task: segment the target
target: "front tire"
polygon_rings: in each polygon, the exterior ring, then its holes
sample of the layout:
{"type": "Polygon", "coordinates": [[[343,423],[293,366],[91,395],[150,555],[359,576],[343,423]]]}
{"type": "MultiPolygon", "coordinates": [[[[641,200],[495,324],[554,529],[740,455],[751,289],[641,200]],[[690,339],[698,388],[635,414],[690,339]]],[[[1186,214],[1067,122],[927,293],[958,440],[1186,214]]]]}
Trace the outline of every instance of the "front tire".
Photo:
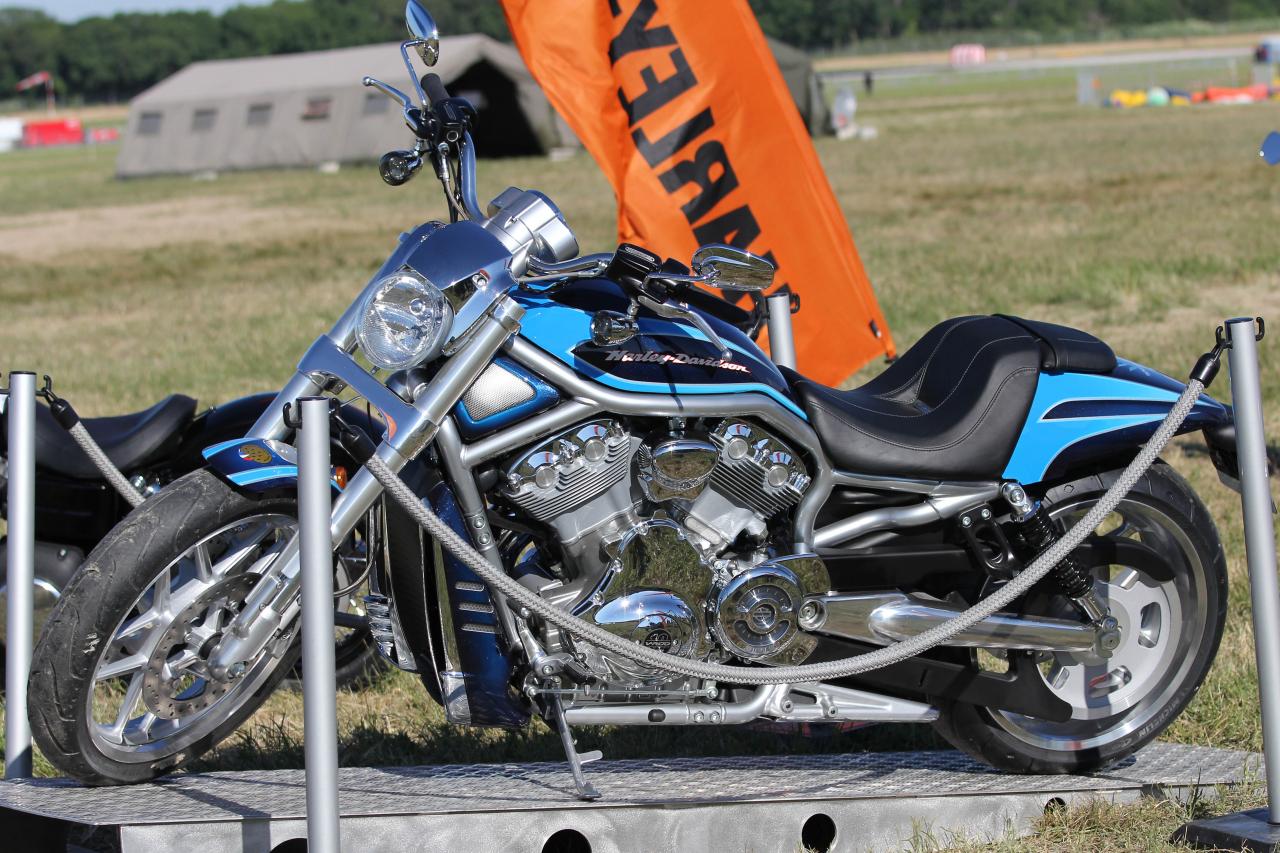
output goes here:
{"type": "Polygon", "coordinates": [[[212,748],[253,713],[289,671],[298,653],[290,637],[275,646],[281,655],[261,654],[237,680],[221,682],[211,676],[203,663],[221,630],[259,576],[296,532],[296,503],[292,496],[252,497],[239,493],[206,469],[180,478],[126,517],[93,550],[52,611],[35,650],[29,688],[29,714],[35,743],[59,770],[89,785],[125,784],[146,781],[178,767],[212,748]]]}
{"type": "MultiPolygon", "coordinates": [[[[1132,566],[1103,566],[1094,568],[1095,589],[1122,624],[1122,642],[1110,659],[1092,660],[1064,653],[1039,653],[1039,669],[1049,689],[1072,706],[1072,719],[1059,723],[957,702],[940,702],[936,729],[955,747],[1000,770],[1041,774],[1089,772],[1124,759],[1158,736],[1190,702],[1202,683],[1216,654],[1225,621],[1227,601],[1227,573],[1224,553],[1212,517],[1186,481],[1161,460],[1156,462],[1098,530],[1096,535],[1131,538],[1155,550],[1174,576],[1164,582],[1132,566]]],[[[1044,507],[1066,528],[1078,521],[1120,475],[1118,470],[1054,485],[1043,498],[1044,507]]],[[[1056,596],[1058,608],[1073,609],[1061,596],[1056,596]]]]}

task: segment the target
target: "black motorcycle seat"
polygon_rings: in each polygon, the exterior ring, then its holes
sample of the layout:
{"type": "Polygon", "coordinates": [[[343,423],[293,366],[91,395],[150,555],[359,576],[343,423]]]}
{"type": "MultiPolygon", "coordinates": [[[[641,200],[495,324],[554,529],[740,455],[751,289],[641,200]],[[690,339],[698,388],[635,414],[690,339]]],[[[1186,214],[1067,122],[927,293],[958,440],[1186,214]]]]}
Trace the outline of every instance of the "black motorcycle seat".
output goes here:
{"type": "Polygon", "coordinates": [[[793,371],[784,371],[831,461],[848,472],[937,480],[998,480],[1010,457],[1033,398],[1041,369],[1107,372],[1116,365],[1111,349],[1096,338],[1070,328],[1001,316],[970,316],[950,319],[934,327],[881,374],[861,387],[849,390],[834,389],[806,379],[793,371]]]}
{"type": "MultiPolygon", "coordinates": [[[[192,418],[195,412],[196,400],[188,396],[176,394],[167,397],[148,409],[136,413],[107,417],[81,419],[86,429],[116,466],[127,473],[151,463],[192,418]]],[[[99,479],[101,474],[68,433],[55,421],[47,406],[37,404],[35,446],[37,466],[75,479],[99,479]]]]}

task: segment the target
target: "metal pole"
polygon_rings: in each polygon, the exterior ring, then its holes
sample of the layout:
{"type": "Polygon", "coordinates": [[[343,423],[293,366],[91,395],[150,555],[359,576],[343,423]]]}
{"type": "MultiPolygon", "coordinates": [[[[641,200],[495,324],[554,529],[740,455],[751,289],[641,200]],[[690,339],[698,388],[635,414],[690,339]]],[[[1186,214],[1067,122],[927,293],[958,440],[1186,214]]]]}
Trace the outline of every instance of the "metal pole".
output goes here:
{"type": "Polygon", "coordinates": [[[33,645],[34,534],[34,487],[35,373],[13,372],[9,375],[8,414],[8,460],[7,601],[6,672],[5,779],[27,778],[32,775],[31,737],[27,709],[27,688],[33,645]]]}
{"type": "Polygon", "coordinates": [[[1236,428],[1247,558],[1251,589],[1253,623],[1258,674],[1265,764],[1269,798],[1268,819],[1270,824],[1280,824],[1280,591],[1277,580],[1272,499],[1270,492],[1254,320],[1250,318],[1237,318],[1226,321],[1231,390],[1236,428]]]}
{"type": "Polygon", "coordinates": [[[767,308],[768,335],[771,358],[776,365],[796,369],[796,356],[791,317],[791,294],[785,290],[768,296],[766,300],[767,308]]]}
{"type": "Polygon", "coordinates": [[[298,487],[302,606],[304,730],[307,818],[307,848],[312,853],[337,853],[341,850],[339,822],[334,620],[333,553],[330,535],[331,529],[329,399],[322,397],[307,397],[297,400],[301,420],[298,487]]]}

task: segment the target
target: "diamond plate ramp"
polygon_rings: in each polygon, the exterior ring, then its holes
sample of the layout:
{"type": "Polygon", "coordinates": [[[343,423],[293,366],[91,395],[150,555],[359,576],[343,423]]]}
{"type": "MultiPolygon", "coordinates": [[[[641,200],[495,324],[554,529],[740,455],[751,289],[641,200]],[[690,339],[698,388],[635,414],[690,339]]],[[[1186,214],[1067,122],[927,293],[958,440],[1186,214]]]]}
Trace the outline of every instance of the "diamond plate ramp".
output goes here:
{"type": "MultiPolygon", "coordinates": [[[[999,773],[954,752],[911,752],[600,761],[587,766],[589,777],[605,798],[592,804],[576,800],[566,764],[557,763],[342,769],[340,783],[344,851],[541,851],[548,838],[561,829],[580,833],[594,853],[722,849],[771,853],[798,849],[804,823],[820,813],[835,822],[836,838],[830,850],[848,851],[899,847],[917,831],[995,836],[1026,831],[1051,801],[1072,804],[1093,797],[1130,801],[1146,793],[1180,797],[1199,787],[1238,782],[1261,761],[1255,754],[1176,744],[1154,744],[1120,765],[1090,776],[1022,776],[999,773]]],[[[305,784],[302,770],[178,774],[146,785],[87,789],[67,780],[18,780],[0,784],[0,831],[4,839],[24,838],[34,849],[255,851],[267,852],[285,841],[305,836],[305,784]]]]}

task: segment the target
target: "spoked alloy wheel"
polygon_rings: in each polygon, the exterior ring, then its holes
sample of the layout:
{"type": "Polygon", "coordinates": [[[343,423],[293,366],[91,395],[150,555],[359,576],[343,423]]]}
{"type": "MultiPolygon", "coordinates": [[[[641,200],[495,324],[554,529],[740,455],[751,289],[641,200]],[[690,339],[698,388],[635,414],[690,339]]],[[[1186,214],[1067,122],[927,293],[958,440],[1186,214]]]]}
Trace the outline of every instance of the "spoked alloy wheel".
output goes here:
{"type": "MultiPolygon", "coordinates": [[[[335,552],[335,608],[337,613],[362,618],[367,616],[364,597],[370,592],[370,577],[380,553],[377,541],[370,538],[368,530],[379,530],[378,513],[371,513],[366,520],[335,552]]],[[[358,690],[368,686],[390,667],[390,662],[380,654],[369,627],[352,627],[339,624],[335,626],[335,682],[337,687],[358,690]]],[[[282,686],[295,690],[302,689],[303,662],[299,659],[282,686]]]]}
{"type": "MultiPolygon", "coordinates": [[[[1116,549],[1117,564],[1093,567],[1094,591],[1118,621],[1122,640],[1109,658],[1090,653],[1014,652],[1033,656],[1047,689],[1069,706],[1070,719],[1055,721],[955,702],[940,702],[939,731],[957,747],[998,768],[1031,773],[1086,772],[1123,759],[1160,734],[1194,696],[1214,659],[1225,619],[1227,583],[1225,559],[1213,522],[1190,486],[1164,462],[1157,462],[1093,534],[1103,541],[1128,540],[1142,549],[1116,549]]],[[[1112,471],[1055,486],[1043,499],[1046,507],[1065,529],[1083,517],[1120,473],[1112,471]]],[[[1082,616],[1073,603],[1059,595],[1040,594],[1027,599],[1029,612],[1081,620],[1082,616]]]]}
{"type": "MultiPolygon", "coordinates": [[[[1050,691],[1071,706],[1071,719],[1060,724],[997,710],[995,719],[1006,731],[1031,745],[1052,750],[1080,750],[1103,746],[1143,727],[1162,709],[1186,677],[1195,657],[1189,653],[1199,645],[1208,626],[1206,576],[1201,559],[1188,537],[1167,514],[1152,506],[1135,500],[1124,500],[1096,531],[1100,537],[1137,541],[1158,552],[1174,570],[1174,578],[1161,583],[1138,567],[1122,565],[1101,566],[1094,569],[1094,592],[1119,622],[1122,641],[1108,659],[1091,654],[1045,653],[1038,667],[1050,691]]],[[[1077,502],[1055,507],[1051,514],[1068,528],[1081,519],[1093,504],[1077,502]]]]}
{"type": "Polygon", "coordinates": [[[209,733],[262,685],[278,662],[269,654],[261,654],[239,677],[220,680],[208,671],[208,656],[258,578],[296,533],[297,520],[285,515],[266,513],[235,521],[206,536],[165,566],[131,607],[100,655],[93,675],[94,689],[86,697],[93,741],[103,753],[123,762],[148,761],[153,752],[168,753],[183,749],[209,733]]]}
{"type": "Polygon", "coordinates": [[[284,634],[233,678],[219,679],[208,670],[209,655],[261,575],[295,535],[297,527],[295,497],[285,492],[255,497],[238,492],[207,470],[186,474],[133,511],[100,542],[64,590],[36,644],[29,689],[29,711],[35,743],[60,772],[91,784],[115,784],[145,781],[187,763],[218,743],[254,712],[289,671],[298,655],[291,633],[284,634]]]}

